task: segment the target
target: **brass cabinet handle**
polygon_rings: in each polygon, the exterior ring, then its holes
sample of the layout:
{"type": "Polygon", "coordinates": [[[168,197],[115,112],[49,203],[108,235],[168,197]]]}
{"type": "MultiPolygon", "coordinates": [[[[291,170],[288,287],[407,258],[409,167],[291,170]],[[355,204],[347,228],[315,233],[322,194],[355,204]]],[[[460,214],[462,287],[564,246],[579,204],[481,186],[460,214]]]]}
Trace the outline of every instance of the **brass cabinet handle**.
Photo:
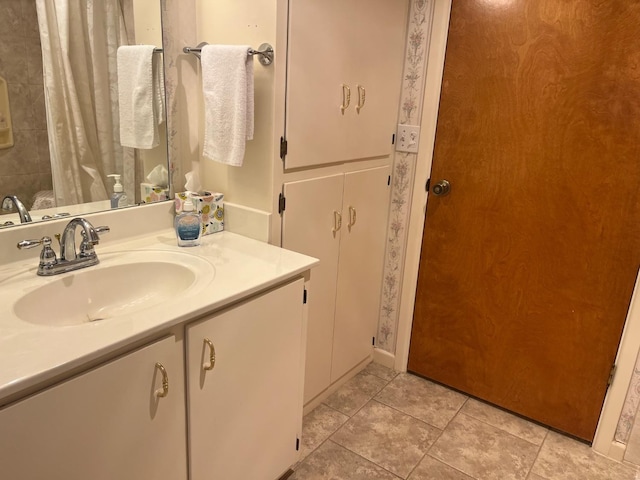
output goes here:
{"type": "Polygon", "coordinates": [[[156,368],[159,369],[162,375],[162,388],[156,390],[155,395],[160,398],[166,397],[168,395],[169,389],[168,376],[167,372],[165,368],[161,363],[157,362],[155,365],[156,368]]]}
{"type": "Polygon", "coordinates": [[[366,94],[365,87],[361,85],[357,85],[358,95],[358,104],[356,107],[356,111],[359,115],[361,109],[364,107],[366,99],[366,94]]]}
{"type": "Polygon", "coordinates": [[[340,212],[336,211],[334,211],[334,226],[332,230],[334,234],[338,231],[339,231],[342,225],[342,217],[340,212]]]}
{"type": "Polygon", "coordinates": [[[349,106],[350,104],[350,99],[351,95],[349,86],[345,84],[342,84],[342,104],[340,108],[342,114],[344,115],[344,113],[349,106]]]}
{"type": "Polygon", "coordinates": [[[210,339],[206,338],[204,340],[204,344],[208,346],[210,351],[209,360],[208,364],[207,362],[203,363],[203,369],[206,371],[213,370],[216,360],[216,355],[215,348],[212,341],[210,339]]]}
{"type": "Polygon", "coordinates": [[[348,227],[349,229],[356,224],[356,218],[357,220],[356,214],[356,210],[354,207],[350,206],[349,207],[349,220],[348,227]]]}

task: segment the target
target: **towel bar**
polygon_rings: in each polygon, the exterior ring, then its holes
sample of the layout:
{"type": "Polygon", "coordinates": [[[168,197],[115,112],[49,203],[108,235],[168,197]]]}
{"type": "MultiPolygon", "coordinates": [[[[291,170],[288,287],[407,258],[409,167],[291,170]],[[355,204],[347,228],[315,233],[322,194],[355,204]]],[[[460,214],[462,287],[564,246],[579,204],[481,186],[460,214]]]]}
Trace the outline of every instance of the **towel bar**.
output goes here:
{"type": "MultiPolygon", "coordinates": [[[[274,58],[274,50],[272,46],[268,43],[262,43],[257,51],[251,48],[247,51],[249,56],[259,55],[258,59],[261,64],[265,66],[269,65],[273,62],[274,58]]],[[[200,54],[203,47],[209,43],[203,42],[194,47],[184,47],[182,51],[186,54],[192,53],[200,59],[200,54]]]]}

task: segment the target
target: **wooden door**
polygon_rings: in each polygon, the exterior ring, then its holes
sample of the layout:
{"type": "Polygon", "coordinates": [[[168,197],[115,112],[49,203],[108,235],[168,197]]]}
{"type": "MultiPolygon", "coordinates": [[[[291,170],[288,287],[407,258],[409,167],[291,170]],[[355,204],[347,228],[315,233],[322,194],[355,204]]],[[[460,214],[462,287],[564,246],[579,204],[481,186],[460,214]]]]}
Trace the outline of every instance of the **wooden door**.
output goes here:
{"type": "Polygon", "coordinates": [[[183,345],[173,337],[169,337],[0,410],[0,455],[1,477],[14,480],[48,479],[53,480],[109,480],[166,479],[187,480],[187,475],[183,345]],[[161,362],[168,375],[168,394],[162,399],[154,393],[162,387],[162,375],[155,362],[161,362]]]}
{"type": "Polygon", "coordinates": [[[258,480],[279,478],[297,459],[296,440],[302,422],[302,407],[300,395],[302,348],[303,296],[304,281],[300,279],[201,321],[187,325],[187,348],[190,460],[190,480],[231,479],[258,480]],[[211,350],[205,339],[210,340],[215,350],[215,362],[209,371],[211,350]]]}
{"type": "Polygon", "coordinates": [[[539,0],[515,0],[497,3],[453,0],[431,182],[446,179],[452,183],[449,196],[429,196],[408,369],[586,440],[593,439],[628,307],[640,259],[640,74],[638,68],[640,61],[640,3],[621,0],[607,2],[539,0]]]}
{"type": "Polygon", "coordinates": [[[379,302],[381,290],[389,199],[389,167],[379,167],[345,174],[342,210],[343,220],[338,269],[337,289],[331,370],[331,382],[335,381],[372,354],[373,348],[372,340],[375,335],[379,316],[379,302]]]}
{"type": "Polygon", "coordinates": [[[318,258],[321,263],[312,272],[312,290],[308,302],[308,337],[305,375],[304,398],[305,404],[329,386],[331,375],[332,346],[334,333],[334,322],[340,241],[342,229],[334,231],[336,221],[341,213],[344,178],[344,174],[337,174],[307,180],[284,183],[284,190],[286,205],[282,221],[282,247],[291,250],[318,258]]]}

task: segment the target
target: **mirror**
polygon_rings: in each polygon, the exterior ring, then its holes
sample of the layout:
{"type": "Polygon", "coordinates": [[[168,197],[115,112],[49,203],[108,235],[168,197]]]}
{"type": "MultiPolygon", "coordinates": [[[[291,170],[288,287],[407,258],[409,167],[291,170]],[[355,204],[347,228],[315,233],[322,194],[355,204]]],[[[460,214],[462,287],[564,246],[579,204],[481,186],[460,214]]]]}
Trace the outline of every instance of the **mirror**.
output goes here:
{"type": "MultiPolygon", "coordinates": [[[[92,2],[73,2],[66,0],[25,0],[21,2],[1,2],[0,7],[0,200],[9,195],[16,195],[28,210],[34,222],[57,215],[75,215],[110,209],[115,180],[109,174],[120,174],[129,205],[158,201],[168,195],[167,180],[168,167],[164,99],[161,13],[159,0],[104,0],[92,2]],[[148,122],[140,122],[139,107],[134,114],[126,114],[119,101],[119,92],[137,88],[126,81],[136,76],[129,70],[118,78],[118,48],[126,45],[154,45],[160,50],[152,56],[156,74],[153,107],[148,122]],[[121,138],[121,131],[143,143],[136,148],[121,138]],[[151,130],[153,138],[151,143],[144,143],[148,137],[151,130]],[[4,88],[8,102],[2,102],[4,88]]],[[[4,206],[12,208],[12,213],[0,208],[0,229],[8,220],[19,226],[20,221],[14,202],[6,201],[4,206]]]]}

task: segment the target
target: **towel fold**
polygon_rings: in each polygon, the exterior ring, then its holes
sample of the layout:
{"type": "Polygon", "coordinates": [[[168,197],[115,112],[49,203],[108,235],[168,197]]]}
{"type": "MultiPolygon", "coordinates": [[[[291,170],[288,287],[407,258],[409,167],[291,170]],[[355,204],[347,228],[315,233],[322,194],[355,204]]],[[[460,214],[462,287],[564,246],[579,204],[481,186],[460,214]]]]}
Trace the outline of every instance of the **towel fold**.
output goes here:
{"type": "Polygon", "coordinates": [[[244,158],[246,141],[253,139],[254,127],[254,89],[252,57],[248,56],[249,46],[207,45],[202,47],[201,56],[205,118],[203,156],[228,165],[241,166],[244,158]]]}
{"type": "Polygon", "coordinates": [[[164,84],[161,58],[154,54],[155,47],[151,45],[120,46],[117,52],[118,86],[120,122],[120,142],[122,146],[143,149],[150,149],[156,147],[159,143],[159,132],[158,125],[164,121],[164,84]]]}

